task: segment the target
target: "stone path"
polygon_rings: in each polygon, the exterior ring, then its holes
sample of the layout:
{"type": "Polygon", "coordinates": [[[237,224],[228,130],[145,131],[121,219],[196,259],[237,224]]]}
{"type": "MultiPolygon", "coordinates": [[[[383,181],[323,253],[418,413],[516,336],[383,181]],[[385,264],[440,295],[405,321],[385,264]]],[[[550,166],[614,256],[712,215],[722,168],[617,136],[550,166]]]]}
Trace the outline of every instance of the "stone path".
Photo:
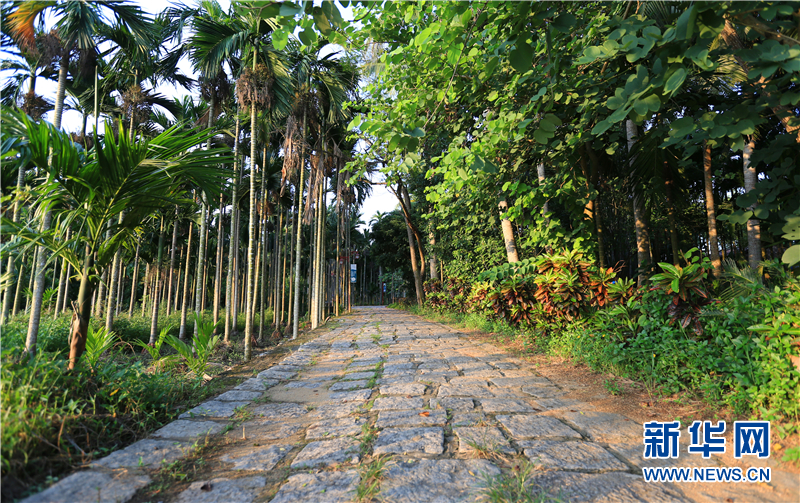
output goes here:
{"type": "Polygon", "coordinates": [[[532,493],[556,497],[560,501],[634,502],[685,501],[798,501],[797,476],[773,472],[773,484],[647,484],[641,476],[641,466],[722,466],[720,459],[695,456],[660,462],[642,459],[642,425],[623,416],[595,411],[590,404],[561,398],[567,392],[494,346],[474,343],[456,331],[403,312],[382,308],[361,308],[341,319],[338,327],[305,344],[276,365],[223,394],[191,410],[145,439],[96,462],[89,469],[72,475],[25,502],[124,502],[152,481],[148,473],[184,455],[196,440],[223,433],[237,410],[247,410],[249,418],[227,434],[246,437],[225,447],[220,459],[227,468],[207,480],[193,481],[173,502],[236,502],[309,503],[357,501],[357,491],[375,485],[375,500],[400,503],[480,501],[488,483],[525,458],[535,465],[527,483],[532,493]],[[289,476],[277,486],[266,477],[277,467],[284,467],[289,476]],[[378,459],[385,461],[379,482],[370,477],[378,459]]]}

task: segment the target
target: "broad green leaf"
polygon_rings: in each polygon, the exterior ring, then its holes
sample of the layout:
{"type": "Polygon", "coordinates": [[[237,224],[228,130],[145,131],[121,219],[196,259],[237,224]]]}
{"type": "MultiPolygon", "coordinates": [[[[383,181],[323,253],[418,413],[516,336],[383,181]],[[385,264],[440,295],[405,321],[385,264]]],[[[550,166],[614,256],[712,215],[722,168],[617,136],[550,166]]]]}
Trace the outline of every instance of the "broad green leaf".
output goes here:
{"type": "Polygon", "coordinates": [[[509,61],[513,68],[519,72],[524,73],[531,69],[531,63],[534,51],[532,47],[522,40],[518,40],[516,48],[509,54],[509,61]]]}
{"type": "Polygon", "coordinates": [[[543,144],[547,144],[551,136],[548,136],[546,132],[541,129],[538,129],[534,131],[534,139],[539,143],[543,144]]]}
{"type": "Polygon", "coordinates": [[[288,32],[284,29],[280,29],[273,32],[272,37],[272,45],[276,50],[281,51],[285,48],[288,42],[288,32]]]}
{"type": "Polygon", "coordinates": [[[793,245],[786,250],[781,257],[781,261],[791,267],[800,262],[800,245],[793,245]]]}
{"type": "Polygon", "coordinates": [[[666,82],[664,86],[664,93],[671,93],[679,89],[683,83],[687,75],[687,73],[684,67],[680,66],[675,69],[671,70],[666,82]]]}
{"type": "Polygon", "coordinates": [[[418,127],[417,127],[409,134],[413,137],[417,138],[424,137],[425,133],[426,132],[422,129],[418,127]]]}
{"type": "Polygon", "coordinates": [[[694,33],[697,14],[696,6],[691,4],[681,15],[678,19],[676,25],[677,25],[676,32],[676,39],[681,40],[691,39],[694,33]]]}
{"type": "Polygon", "coordinates": [[[553,28],[563,33],[572,33],[572,28],[576,25],[577,21],[574,15],[568,12],[564,12],[555,19],[552,24],[553,28]]]}
{"type": "Polygon", "coordinates": [[[603,50],[599,47],[595,46],[590,46],[585,49],[582,57],[577,60],[577,63],[582,65],[590,63],[594,61],[605,54],[603,50]]]}
{"type": "Polygon", "coordinates": [[[301,42],[306,46],[310,46],[314,44],[317,40],[317,36],[313,29],[308,28],[299,32],[298,36],[301,42]]]}

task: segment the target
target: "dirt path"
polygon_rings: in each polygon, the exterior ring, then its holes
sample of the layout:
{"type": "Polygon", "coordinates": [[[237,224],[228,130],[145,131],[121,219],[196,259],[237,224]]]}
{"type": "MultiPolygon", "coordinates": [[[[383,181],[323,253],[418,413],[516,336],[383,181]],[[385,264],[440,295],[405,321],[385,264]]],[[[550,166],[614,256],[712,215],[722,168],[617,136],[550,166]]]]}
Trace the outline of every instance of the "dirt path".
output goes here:
{"type": "Polygon", "coordinates": [[[512,500],[515,488],[524,487],[541,501],[779,501],[799,501],[798,476],[773,470],[771,483],[646,483],[641,467],[729,467],[728,459],[686,453],[689,434],[682,427],[680,458],[667,460],[644,460],[642,425],[623,415],[599,411],[588,402],[566,398],[569,392],[494,346],[469,340],[456,331],[403,312],[384,308],[361,308],[341,319],[337,327],[302,345],[297,351],[233,389],[188,412],[147,439],[95,462],[89,470],[76,473],[25,502],[132,501],[309,503],[359,501],[413,502],[508,501],[494,498],[504,490],[512,500]]]}

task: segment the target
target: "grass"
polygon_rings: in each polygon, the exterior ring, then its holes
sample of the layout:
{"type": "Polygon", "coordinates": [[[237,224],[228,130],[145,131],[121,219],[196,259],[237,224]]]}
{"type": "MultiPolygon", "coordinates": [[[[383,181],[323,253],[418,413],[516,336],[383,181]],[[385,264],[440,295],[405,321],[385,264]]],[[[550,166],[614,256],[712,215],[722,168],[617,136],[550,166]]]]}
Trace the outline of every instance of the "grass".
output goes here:
{"type": "Polygon", "coordinates": [[[369,422],[362,424],[362,430],[359,447],[359,451],[362,458],[366,456],[370,453],[372,446],[374,442],[377,437],[377,429],[371,424],[369,422]]]}
{"type": "Polygon", "coordinates": [[[566,501],[559,496],[551,496],[545,489],[537,487],[533,482],[534,465],[527,461],[522,461],[515,465],[507,472],[503,472],[498,475],[483,474],[479,486],[480,501],[492,503],[553,503],[566,501]]]}
{"type": "MultiPolygon", "coordinates": [[[[16,499],[40,490],[77,467],[142,438],[175,418],[183,411],[196,405],[230,385],[226,379],[216,379],[206,382],[189,377],[182,363],[170,369],[154,368],[150,354],[134,346],[134,341],[148,341],[150,331],[150,317],[120,315],[115,319],[116,344],[102,354],[93,367],[82,360],[75,371],[68,372],[66,358],[70,316],[66,315],[56,318],[43,313],[36,360],[30,361],[22,355],[27,327],[27,316],[23,313],[4,323],[0,364],[0,393],[3,498],[16,499]]],[[[229,346],[219,345],[210,360],[228,366],[242,361],[242,340],[235,340],[229,346]]],[[[180,312],[167,317],[162,313],[160,326],[172,326],[170,333],[177,333],[180,312]]],[[[173,352],[166,344],[161,349],[162,357],[173,352]]],[[[102,327],[102,320],[92,319],[92,327],[102,327]]],[[[206,311],[204,318],[210,321],[212,312],[206,311]]]]}
{"type": "Polygon", "coordinates": [[[387,457],[379,457],[367,463],[363,463],[359,470],[360,474],[360,481],[356,489],[357,502],[361,503],[370,502],[374,500],[380,489],[380,485],[386,464],[389,458],[387,457]]]}

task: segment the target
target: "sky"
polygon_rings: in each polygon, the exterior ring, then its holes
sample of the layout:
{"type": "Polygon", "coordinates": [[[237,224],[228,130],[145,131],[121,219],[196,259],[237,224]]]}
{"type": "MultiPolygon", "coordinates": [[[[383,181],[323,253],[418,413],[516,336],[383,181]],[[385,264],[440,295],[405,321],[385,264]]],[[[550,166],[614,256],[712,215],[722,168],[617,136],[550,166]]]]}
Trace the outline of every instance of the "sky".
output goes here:
{"type": "MultiPolygon", "coordinates": [[[[378,211],[383,213],[392,211],[398,207],[397,198],[382,185],[376,184],[384,181],[381,174],[373,175],[374,182],[372,194],[365,202],[360,211],[364,224],[359,226],[361,230],[369,226],[369,222],[378,211]]],[[[77,111],[65,109],[62,120],[62,128],[67,131],[75,132],[80,130],[82,123],[82,117],[77,111]]],[[[53,101],[55,100],[57,82],[39,78],[36,82],[36,92],[53,101]]],[[[131,2],[137,4],[147,13],[154,15],[164,9],[169,3],[166,2],[147,0],[135,0],[131,2]]],[[[184,88],[166,84],[155,88],[157,92],[169,98],[193,94],[184,88]]],[[[180,68],[185,75],[193,76],[194,74],[188,61],[185,59],[180,62],[180,68]]],[[[343,18],[348,21],[353,19],[353,12],[352,7],[344,8],[339,5],[343,18]]],[[[4,82],[11,73],[4,70],[0,75],[0,81],[4,82]]],[[[229,0],[218,0],[224,9],[228,8],[230,4],[229,0]]],[[[53,111],[44,115],[46,120],[53,120],[53,111]]],[[[48,26],[52,25],[53,19],[47,19],[48,26]]],[[[190,0],[184,3],[191,4],[190,0]]]]}

